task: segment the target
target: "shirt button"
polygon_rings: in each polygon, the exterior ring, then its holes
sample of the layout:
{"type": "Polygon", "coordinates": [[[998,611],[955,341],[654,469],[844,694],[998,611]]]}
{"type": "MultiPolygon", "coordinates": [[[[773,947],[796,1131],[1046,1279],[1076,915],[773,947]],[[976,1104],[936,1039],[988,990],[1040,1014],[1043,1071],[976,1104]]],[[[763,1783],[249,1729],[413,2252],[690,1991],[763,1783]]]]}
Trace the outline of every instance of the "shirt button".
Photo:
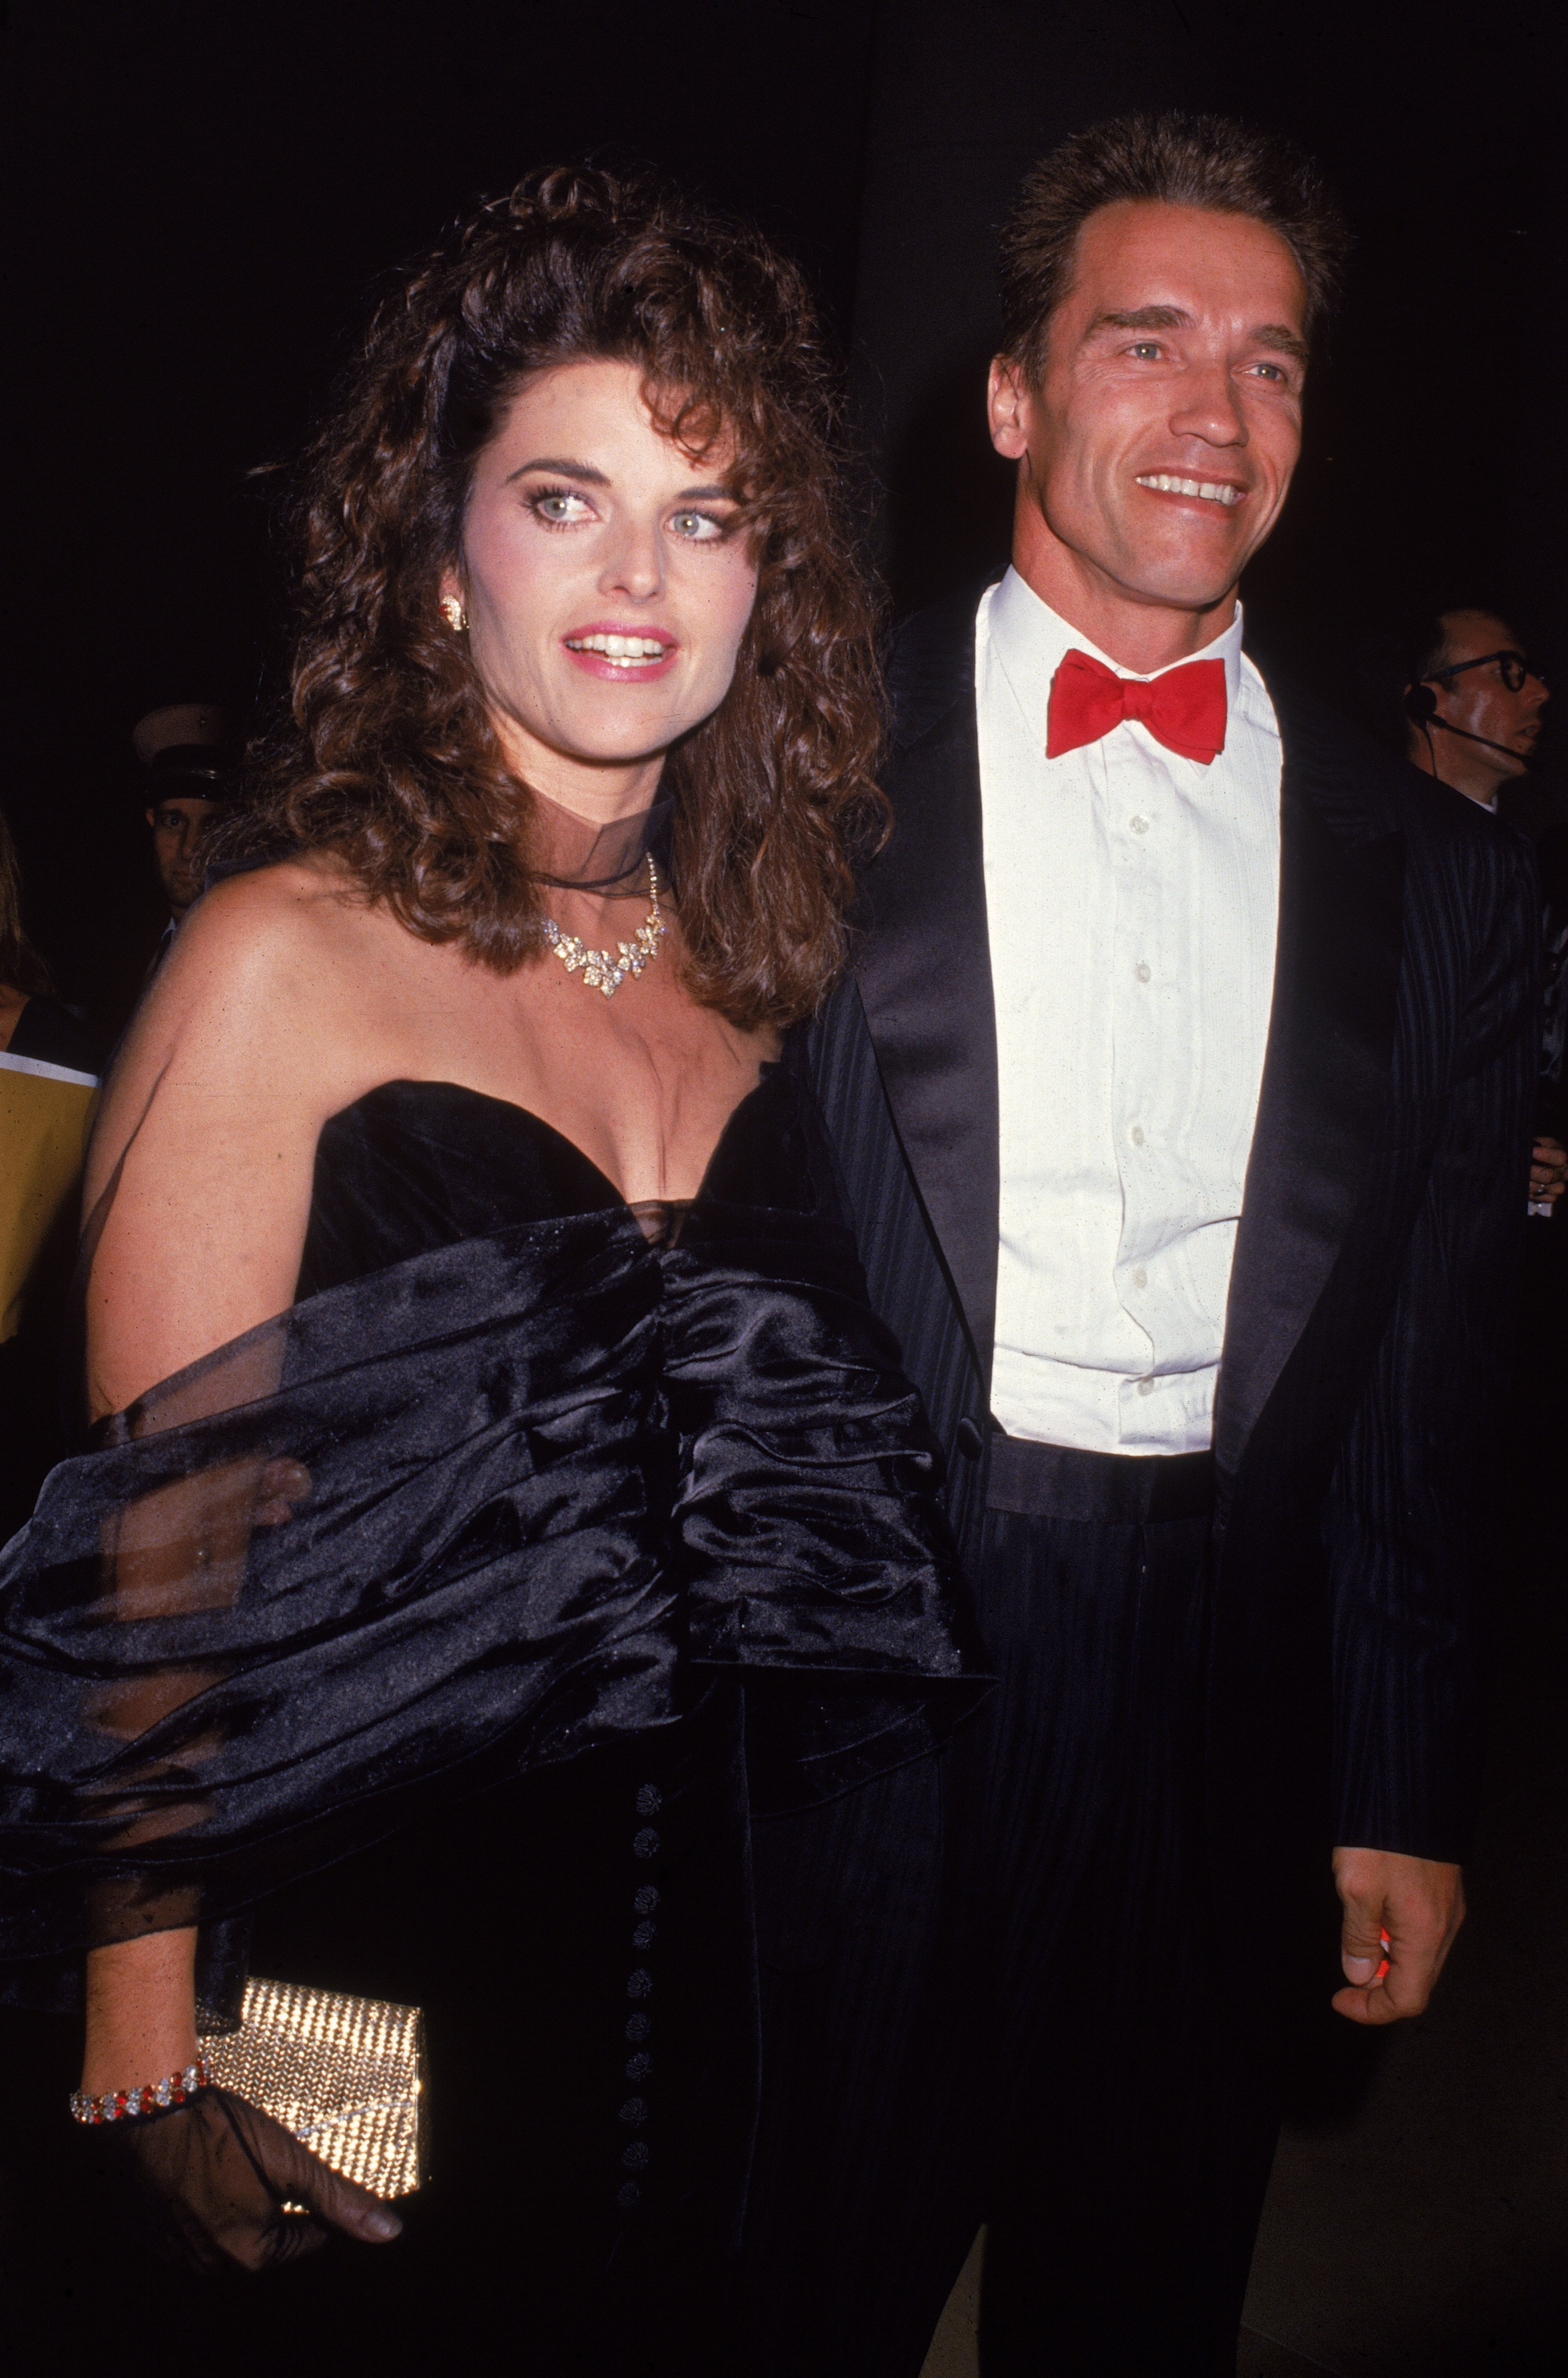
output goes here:
{"type": "Polygon", "coordinates": [[[1150,822],[1145,818],[1140,815],[1134,815],[1130,821],[1131,829],[1134,834],[1143,835],[1148,831],[1150,822]]]}
{"type": "Polygon", "coordinates": [[[1142,983],[1147,983],[1151,979],[1151,969],[1146,962],[1140,962],[1134,969],[1137,979],[1142,983]]]}
{"type": "Polygon", "coordinates": [[[1137,1391],[1140,1396],[1145,1397],[1151,1394],[1154,1390],[1155,1382],[1149,1378],[1143,1378],[1137,1381],[1137,1391]]]}
{"type": "Polygon", "coordinates": [[[1144,1142],[1144,1134],[1141,1125],[1133,1124],[1131,1128],[1129,1135],[1132,1145],[1136,1147],[1142,1147],[1144,1142]]]}
{"type": "Polygon", "coordinates": [[[1147,1271],[1143,1267],[1137,1267],[1132,1274],[1132,1283],[1137,1290],[1144,1290],[1147,1285],[1147,1271]]]}

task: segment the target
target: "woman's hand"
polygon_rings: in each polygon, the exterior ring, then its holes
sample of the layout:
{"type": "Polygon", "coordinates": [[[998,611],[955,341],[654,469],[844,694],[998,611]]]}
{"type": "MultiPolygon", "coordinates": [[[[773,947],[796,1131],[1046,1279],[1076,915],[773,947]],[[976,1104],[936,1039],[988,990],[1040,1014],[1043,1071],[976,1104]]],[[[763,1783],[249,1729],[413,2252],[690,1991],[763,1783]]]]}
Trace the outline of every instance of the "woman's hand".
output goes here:
{"type": "Polygon", "coordinates": [[[126,2120],[95,2135],[111,2144],[133,2184],[151,2245],[166,2259],[208,2272],[236,2269],[256,2273],[319,2248],[333,2229],[364,2243],[386,2243],[401,2232],[401,2219],[382,2200],[334,2172],[273,2118],[229,2091],[208,2088],[188,2104],[165,2113],[126,2120]],[[285,2202],[305,2206],[305,2213],[283,2211],[285,2202]]]}

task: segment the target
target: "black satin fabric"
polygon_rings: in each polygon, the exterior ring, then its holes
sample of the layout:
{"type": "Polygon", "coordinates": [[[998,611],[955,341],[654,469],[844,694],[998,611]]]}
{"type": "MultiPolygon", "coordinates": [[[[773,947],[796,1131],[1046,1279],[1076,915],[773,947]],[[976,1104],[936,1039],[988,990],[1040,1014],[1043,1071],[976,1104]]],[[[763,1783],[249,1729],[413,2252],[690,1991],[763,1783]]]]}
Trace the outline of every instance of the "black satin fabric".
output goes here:
{"type": "Polygon", "coordinates": [[[926,1748],[972,1699],[982,1659],[967,1626],[939,1501],[939,1459],[889,1337],[870,1313],[808,1090],[780,1066],[739,1106],[690,1207],[632,1210],[583,1155],[534,1115],[449,1085],[389,1083],[325,1129],[296,1305],[152,1390],[48,1480],[34,1519],[0,1557],[0,1952],[19,1990],[87,1944],[229,1915],[281,1883],[479,1787],[675,1725],[719,1675],[748,1676],[751,1795],[769,1808],[820,1797],[926,1748]]]}

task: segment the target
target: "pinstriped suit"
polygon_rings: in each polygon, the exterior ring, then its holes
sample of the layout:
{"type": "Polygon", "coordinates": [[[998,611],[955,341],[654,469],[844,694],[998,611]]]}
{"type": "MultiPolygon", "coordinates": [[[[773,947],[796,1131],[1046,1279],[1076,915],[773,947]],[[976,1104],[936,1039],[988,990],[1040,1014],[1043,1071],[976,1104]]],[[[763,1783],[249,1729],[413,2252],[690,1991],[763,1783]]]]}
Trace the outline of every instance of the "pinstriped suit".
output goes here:
{"type": "Polygon", "coordinates": [[[1150,1586],[1134,1632],[1105,1623],[1094,1528],[1047,1539],[987,1511],[987,1399],[999,1230],[997,1060],[985,912],[971,595],[913,621],[894,655],[893,837],[867,877],[862,961],[808,1036],[810,1061],[877,1306],[894,1328],[949,1456],[952,1510],[1003,1683],[964,1745],[813,1816],[759,1830],[766,2083],[748,2242],[759,2324],[753,2366],[910,2378],[976,2226],[1010,2190],[1063,2267],[1030,2273],[1020,2295],[1047,2324],[1038,2359],[999,2323],[987,2371],[1223,2367],[1272,2144],[1278,1976],[1301,1970],[1300,1921],[1335,1841],[1449,1859],[1462,1855],[1473,1789],[1476,1669],[1469,1605],[1528,1153],[1537,972],[1534,872],[1525,844],[1271,678],[1284,748],[1279,943],[1263,1087],[1236,1245],[1215,1421],[1217,1507],[1198,1558],[1203,1603],[1150,1586]],[[1051,1932],[1052,1875],[1102,1876],[1126,1840],[1143,1864],[1122,1904],[1094,1896],[1092,1967],[1118,2001],[1110,2048],[1075,2031],[1072,1949],[1051,1932]],[[1137,1791],[1071,1867],[1057,1852],[1101,1782],[1051,1751],[1095,1699],[1120,1714],[1097,1738],[1151,1750],[1137,1791]],[[1175,2307],[1167,2333],[1129,2315],[1119,2360],[1107,2309],[1156,2268],[1175,2307]],[[1157,2077],[1129,2080],[1145,2031],[1191,2069],[1186,2100],[1157,2077]],[[1147,2204],[1117,2212],[1118,2178],[1148,2165],[1147,2204]],[[1246,1971],[1217,2042],[1209,2006],[1246,1971]],[[1100,2060],[1097,2098],[1064,2077],[1100,2060]],[[1231,1963],[1215,1970],[1213,1934],[1228,1927],[1231,1963]]]}

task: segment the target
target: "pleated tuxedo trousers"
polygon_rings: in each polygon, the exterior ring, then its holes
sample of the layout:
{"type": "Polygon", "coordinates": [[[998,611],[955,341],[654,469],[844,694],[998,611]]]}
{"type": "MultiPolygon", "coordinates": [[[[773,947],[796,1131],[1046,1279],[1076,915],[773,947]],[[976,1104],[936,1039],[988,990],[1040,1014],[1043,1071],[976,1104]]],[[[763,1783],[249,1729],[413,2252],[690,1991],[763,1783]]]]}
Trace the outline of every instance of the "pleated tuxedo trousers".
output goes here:
{"type": "MultiPolygon", "coordinates": [[[[1106,1520],[990,1508],[976,1584],[998,1687],[947,1749],[819,1809],[756,1827],[755,1867],[762,1971],[763,2105],[747,2219],[748,2372],[770,2378],[916,2378],[945,2300],[982,2224],[987,2227],[980,2341],[985,2378],[1232,2372],[1242,2294],[1277,2124],[1275,2084],[1234,2013],[1250,1977],[1246,1880],[1216,1895],[1208,1868],[1203,1761],[1209,1521],[1202,1515],[1106,1520]]],[[[1067,1508],[1092,1508],[1106,1457],[1057,1456],[1067,1508]]]]}

